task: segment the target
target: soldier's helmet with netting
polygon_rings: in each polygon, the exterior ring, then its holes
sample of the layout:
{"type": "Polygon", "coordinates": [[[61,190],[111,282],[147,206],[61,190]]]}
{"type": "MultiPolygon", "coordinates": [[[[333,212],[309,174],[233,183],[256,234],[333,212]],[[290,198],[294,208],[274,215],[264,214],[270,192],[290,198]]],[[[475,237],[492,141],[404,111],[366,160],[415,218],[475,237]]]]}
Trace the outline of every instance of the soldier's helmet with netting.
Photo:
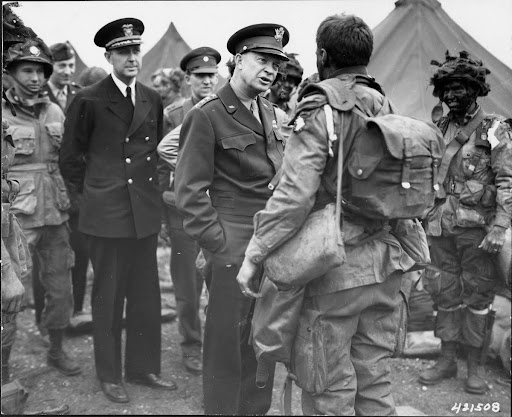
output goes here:
{"type": "Polygon", "coordinates": [[[282,69],[280,70],[285,78],[295,79],[298,86],[302,80],[303,73],[304,71],[302,67],[296,57],[296,54],[292,53],[284,53],[289,57],[289,61],[282,65],[282,69]]]}
{"type": "Polygon", "coordinates": [[[45,77],[49,78],[53,71],[53,62],[50,50],[43,40],[39,38],[31,28],[24,25],[22,21],[12,10],[11,6],[17,6],[16,2],[12,3],[7,3],[2,6],[3,18],[3,69],[8,71],[11,66],[17,62],[24,61],[43,63],[45,77]]]}
{"type": "Polygon", "coordinates": [[[434,60],[430,63],[439,67],[431,78],[429,83],[434,86],[433,96],[437,97],[441,97],[443,92],[444,87],[448,82],[455,81],[461,81],[470,85],[477,90],[477,96],[485,96],[490,92],[490,87],[486,80],[486,76],[491,73],[485,66],[484,68],[482,61],[476,59],[470,56],[468,52],[464,51],[460,51],[458,57],[450,55],[449,51],[446,51],[445,58],[445,62],[442,64],[434,60]]]}

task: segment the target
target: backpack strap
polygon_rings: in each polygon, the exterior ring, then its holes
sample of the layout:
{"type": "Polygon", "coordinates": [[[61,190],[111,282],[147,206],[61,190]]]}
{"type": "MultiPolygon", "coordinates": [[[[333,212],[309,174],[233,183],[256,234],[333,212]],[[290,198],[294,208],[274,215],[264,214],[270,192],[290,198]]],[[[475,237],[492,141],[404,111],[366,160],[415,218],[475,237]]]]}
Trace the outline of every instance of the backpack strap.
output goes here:
{"type": "MultiPolygon", "coordinates": [[[[341,139],[338,143],[337,177],[336,200],[336,219],[338,242],[343,242],[341,231],[342,227],[342,219],[343,219],[341,206],[342,200],[341,192],[342,186],[343,160],[343,145],[341,139]]],[[[334,121],[332,109],[329,104],[324,104],[324,110],[326,117],[326,123],[329,140],[329,154],[332,158],[334,155],[332,148],[333,144],[338,140],[334,127],[334,121]]]]}
{"type": "Polygon", "coordinates": [[[474,118],[467,123],[450,143],[447,147],[440,164],[437,182],[439,184],[443,184],[447,174],[451,162],[454,156],[469,139],[471,135],[484,119],[486,116],[481,107],[474,118]]]}

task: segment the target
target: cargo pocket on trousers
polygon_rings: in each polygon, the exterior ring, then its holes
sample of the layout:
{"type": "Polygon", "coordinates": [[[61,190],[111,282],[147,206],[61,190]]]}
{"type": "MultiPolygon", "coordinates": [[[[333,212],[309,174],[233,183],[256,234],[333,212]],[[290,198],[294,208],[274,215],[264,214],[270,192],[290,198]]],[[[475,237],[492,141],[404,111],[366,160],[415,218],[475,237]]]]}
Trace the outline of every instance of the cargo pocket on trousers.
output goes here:
{"type": "Polygon", "coordinates": [[[296,336],[292,358],[292,364],[291,368],[292,372],[297,378],[296,384],[309,393],[316,394],[324,393],[328,385],[327,380],[327,364],[326,355],[323,342],[323,336],[321,324],[317,318],[314,325],[307,323],[301,322],[296,336]]]}
{"type": "Polygon", "coordinates": [[[395,347],[391,358],[396,358],[401,357],[404,351],[405,347],[407,332],[408,309],[408,305],[406,297],[403,291],[400,289],[400,294],[402,299],[397,307],[397,314],[398,326],[397,331],[395,337],[395,347]]]}

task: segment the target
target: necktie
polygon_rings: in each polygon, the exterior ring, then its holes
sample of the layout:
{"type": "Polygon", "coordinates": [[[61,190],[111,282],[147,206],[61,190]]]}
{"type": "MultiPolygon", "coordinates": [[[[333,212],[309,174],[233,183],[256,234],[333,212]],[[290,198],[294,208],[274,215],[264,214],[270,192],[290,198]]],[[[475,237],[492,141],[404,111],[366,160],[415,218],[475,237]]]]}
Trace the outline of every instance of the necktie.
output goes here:
{"type": "Polygon", "coordinates": [[[133,110],[134,107],[132,99],[131,91],[131,87],[127,87],[126,92],[126,98],[130,105],[130,108],[133,110]]]}
{"type": "Polygon", "coordinates": [[[57,94],[56,98],[60,106],[63,110],[65,110],[67,102],[67,97],[63,90],[59,90],[57,93],[57,94]]]}
{"type": "Polygon", "coordinates": [[[261,120],[259,114],[258,107],[256,99],[255,99],[251,102],[250,109],[255,118],[261,123],[261,120]]]}

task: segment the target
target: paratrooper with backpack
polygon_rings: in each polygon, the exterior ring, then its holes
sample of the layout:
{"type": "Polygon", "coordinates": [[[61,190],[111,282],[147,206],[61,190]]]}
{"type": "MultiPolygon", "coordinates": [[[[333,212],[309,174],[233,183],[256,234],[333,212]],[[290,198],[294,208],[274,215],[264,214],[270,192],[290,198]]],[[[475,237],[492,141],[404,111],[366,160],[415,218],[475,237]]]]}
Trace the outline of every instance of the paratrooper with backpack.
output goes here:
{"type": "MultiPolygon", "coordinates": [[[[300,97],[294,126],[284,158],[281,178],[265,208],[256,214],[254,220],[255,230],[245,253],[245,258],[237,278],[243,294],[258,299],[264,292],[265,280],[259,293],[257,286],[258,271],[264,268],[264,276],[278,283],[280,296],[305,285],[298,316],[290,319],[290,309],[275,313],[276,321],[259,332],[261,312],[257,301],[253,323],[253,342],[260,365],[266,360],[276,360],[285,364],[302,391],[302,408],[305,415],[323,414],[340,415],[394,415],[396,411],[392,395],[388,357],[399,354],[405,339],[405,302],[400,289],[403,272],[418,268],[418,262],[428,261],[428,249],[416,260],[414,244],[411,252],[399,242],[404,235],[421,235],[423,229],[416,219],[433,205],[436,183],[437,165],[444,149],[440,132],[435,126],[397,115],[394,106],[385,96],[380,86],[366,71],[373,47],[373,34],[363,20],[353,15],[337,15],[326,18],[317,30],[317,66],[321,82],[306,86],[300,97]],[[338,266],[327,268],[319,261],[317,269],[304,264],[302,269],[283,257],[276,262],[276,256],[292,242],[301,249],[301,241],[315,240],[315,228],[311,228],[311,240],[303,232],[312,217],[333,202],[343,209],[340,225],[345,249],[338,266]],[[268,354],[276,344],[260,349],[274,329],[280,327],[282,320],[297,321],[297,329],[287,329],[294,337],[289,348],[291,357],[275,359],[268,354]],[[311,273],[299,282],[290,273],[290,282],[283,286],[283,277],[292,270],[303,277],[305,268],[311,273]]],[[[311,252],[305,249],[303,259],[311,252]]]]}

